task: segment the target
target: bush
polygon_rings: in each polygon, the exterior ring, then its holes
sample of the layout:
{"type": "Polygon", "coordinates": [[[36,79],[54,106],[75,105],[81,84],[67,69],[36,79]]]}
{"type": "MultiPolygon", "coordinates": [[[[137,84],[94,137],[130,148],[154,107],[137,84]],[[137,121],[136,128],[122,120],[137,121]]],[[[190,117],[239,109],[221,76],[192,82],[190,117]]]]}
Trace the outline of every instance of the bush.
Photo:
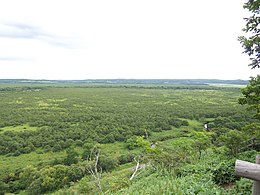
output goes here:
{"type": "Polygon", "coordinates": [[[132,137],[128,139],[127,138],[126,144],[126,148],[130,150],[132,150],[138,147],[137,143],[136,142],[136,137],[132,137]]]}
{"type": "Polygon", "coordinates": [[[234,175],[235,171],[235,164],[234,160],[231,161],[223,161],[214,168],[212,172],[213,176],[212,177],[214,182],[219,185],[224,185],[222,184],[233,182],[237,180],[239,178],[234,175]]]}
{"type": "Polygon", "coordinates": [[[47,192],[56,190],[60,188],[64,187],[69,184],[68,171],[68,167],[63,165],[56,165],[52,167],[46,167],[37,172],[37,173],[28,187],[28,194],[43,194],[47,192]]]}
{"type": "Polygon", "coordinates": [[[122,155],[118,157],[118,161],[120,165],[128,163],[133,161],[134,157],[134,154],[127,153],[129,154],[122,154],[122,155]]]}
{"type": "Polygon", "coordinates": [[[66,152],[67,155],[65,159],[64,160],[64,164],[67,165],[76,164],[78,162],[78,158],[79,154],[74,150],[75,149],[69,148],[66,152]]]}
{"type": "Polygon", "coordinates": [[[242,143],[242,142],[245,138],[244,134],[241,132],[237,130],[231,130],[225,134],[220,136],[220,140],[222,141],[223,145],[224,145],[229,149],[231,154],[234,155],[238,153],[240,148],[243,146],[242,143]]]}
{"type": "Polygon", "coordinates": [[[0,195],[4,195],[8,187],[9,186],[5,183],[1,181],[0,182],[0,195]]]}
{"type": "Polygon", "coordinates": [[[84,159],[88,159],[90,157],[92,149],[93,150],[94,150],[95,144],[93,143],[85,143],[83,147],[84,149],[82,154],[82,158],[84,159]]]}
{"type": "Polygon", "coordinates": [[[233,193],[240,194],[238,193],[245,195],[251,195],[252,187],[253,182],[250,180],[245,178],[241,178],[240,180],[236,182],[235,189],[236,192],[233,193]]]}
{"type": "Polygon", "coordinates": [[[118,166],[118,162],[117,159],[112,158],[110,157],[104,156],[100,156],[99,158],[98,165],[99,169],[102,169],[102,171],[110,171],[116,167],[118,166]]]}

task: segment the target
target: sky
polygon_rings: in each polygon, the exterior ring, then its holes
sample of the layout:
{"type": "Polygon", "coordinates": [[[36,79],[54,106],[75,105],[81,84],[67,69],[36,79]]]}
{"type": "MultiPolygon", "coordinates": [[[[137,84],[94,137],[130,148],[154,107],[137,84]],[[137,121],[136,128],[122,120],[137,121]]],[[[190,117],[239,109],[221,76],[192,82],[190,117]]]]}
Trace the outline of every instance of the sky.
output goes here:
{"type": "Polygon", "coordinates": [[[220,0],[216,1],[202,0],[188,0],[182,1],[170,0],[56,0],[9,0],[0,2],[0,79],[116,79],[120,78],[129,79],[246,79],[257,74],[257,70],[253,70],[247,65],[251,62],[246,54],[242,54],[243,50],[236,38],[243,34],[242,29],[245,25],[243,18],[249,15],[243,8],[244,0],[220,0]]]}

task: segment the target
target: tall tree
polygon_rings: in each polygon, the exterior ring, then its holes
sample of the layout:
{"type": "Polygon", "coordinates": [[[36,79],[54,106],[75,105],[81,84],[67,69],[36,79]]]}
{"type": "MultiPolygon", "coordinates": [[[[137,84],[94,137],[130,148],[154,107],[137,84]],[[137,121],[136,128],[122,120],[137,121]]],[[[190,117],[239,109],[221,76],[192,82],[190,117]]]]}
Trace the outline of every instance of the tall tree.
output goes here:
{"type": "MultiPolygon", "coordinates": [[[[247,38],[246,36],[241,36],[240,35],[239,40],[242,45],[244,49],[244,53],[248,54],[250,57],[251,63],[248,65],[252,67],[252,69],[259,68],[260,68],[260,31],[259,27],[260,21],[260,0],[249,0],[244,4],[244,8],[248,10],[251,14],[248,18],[245,18],[246,24],[245,28],[242,30],[247,34],[247,38]]],[[[240,104],[246,104],[250,106],[248,107],[256,111],[256,118],[260,119],[260,75],[259,75],[255,77],[251,77],[250,83],[246,88],[242,89],[242,93],[244,97],[240,98],[239,101],[240,104]]]]}
{"type": "Polygon", "coordinates": [[[251,63],[248,65],[254,68],[259,68],[260,66],[260,31],[259,27],[260,21],[260,15],[259,17],[260,11],[259,9],[260,5],[260,0],[248,0],[244,5],[244,9],[247,9],[251,14],[248,18],[244,18],[246,22],[246,27],[242,30],[248,35],[246,36],[241,36],[238,38],[244,49],[244,53],[248,54],[250,57],[251,63]]]}

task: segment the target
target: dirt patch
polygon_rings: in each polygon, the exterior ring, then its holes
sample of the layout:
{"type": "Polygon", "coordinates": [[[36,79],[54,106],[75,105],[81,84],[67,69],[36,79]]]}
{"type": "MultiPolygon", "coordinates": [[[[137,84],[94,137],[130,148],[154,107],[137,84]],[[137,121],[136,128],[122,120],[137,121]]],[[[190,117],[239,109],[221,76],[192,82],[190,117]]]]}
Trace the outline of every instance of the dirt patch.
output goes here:
{"type": "Polygon", "coordinates": [[[223,184],[223,188],[226,190],[233,189],[235,185],[235,183],[229,182],[231,183],[227,183],[223,184]]]}

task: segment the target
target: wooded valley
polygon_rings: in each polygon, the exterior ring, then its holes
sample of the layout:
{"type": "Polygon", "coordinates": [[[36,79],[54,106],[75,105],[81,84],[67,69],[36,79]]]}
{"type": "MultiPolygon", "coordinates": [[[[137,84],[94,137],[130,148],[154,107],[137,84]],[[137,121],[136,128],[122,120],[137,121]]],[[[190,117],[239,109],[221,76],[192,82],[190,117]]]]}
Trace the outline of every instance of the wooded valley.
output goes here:
{"type": "Polygon", "coordinates": [[[128,83],[116,83],[112,84],[102,83],[13,83],[7,82],[0,84],[0,194],[10,193],[21,194],[190,194],[249,194],[252,184],[250,180],[237,178],[234,174],[234,163],[237,158],[253,162],[257,151],[251,148],[241,149],[245,146],[244,141],[253,137],[259,137],[260,127],[259,120],[254,119],[252,112],[243,105],[238,105],[238,100],[241,95],[240,86],[229,83],[225,85],[197,84],[128,83]]]}

